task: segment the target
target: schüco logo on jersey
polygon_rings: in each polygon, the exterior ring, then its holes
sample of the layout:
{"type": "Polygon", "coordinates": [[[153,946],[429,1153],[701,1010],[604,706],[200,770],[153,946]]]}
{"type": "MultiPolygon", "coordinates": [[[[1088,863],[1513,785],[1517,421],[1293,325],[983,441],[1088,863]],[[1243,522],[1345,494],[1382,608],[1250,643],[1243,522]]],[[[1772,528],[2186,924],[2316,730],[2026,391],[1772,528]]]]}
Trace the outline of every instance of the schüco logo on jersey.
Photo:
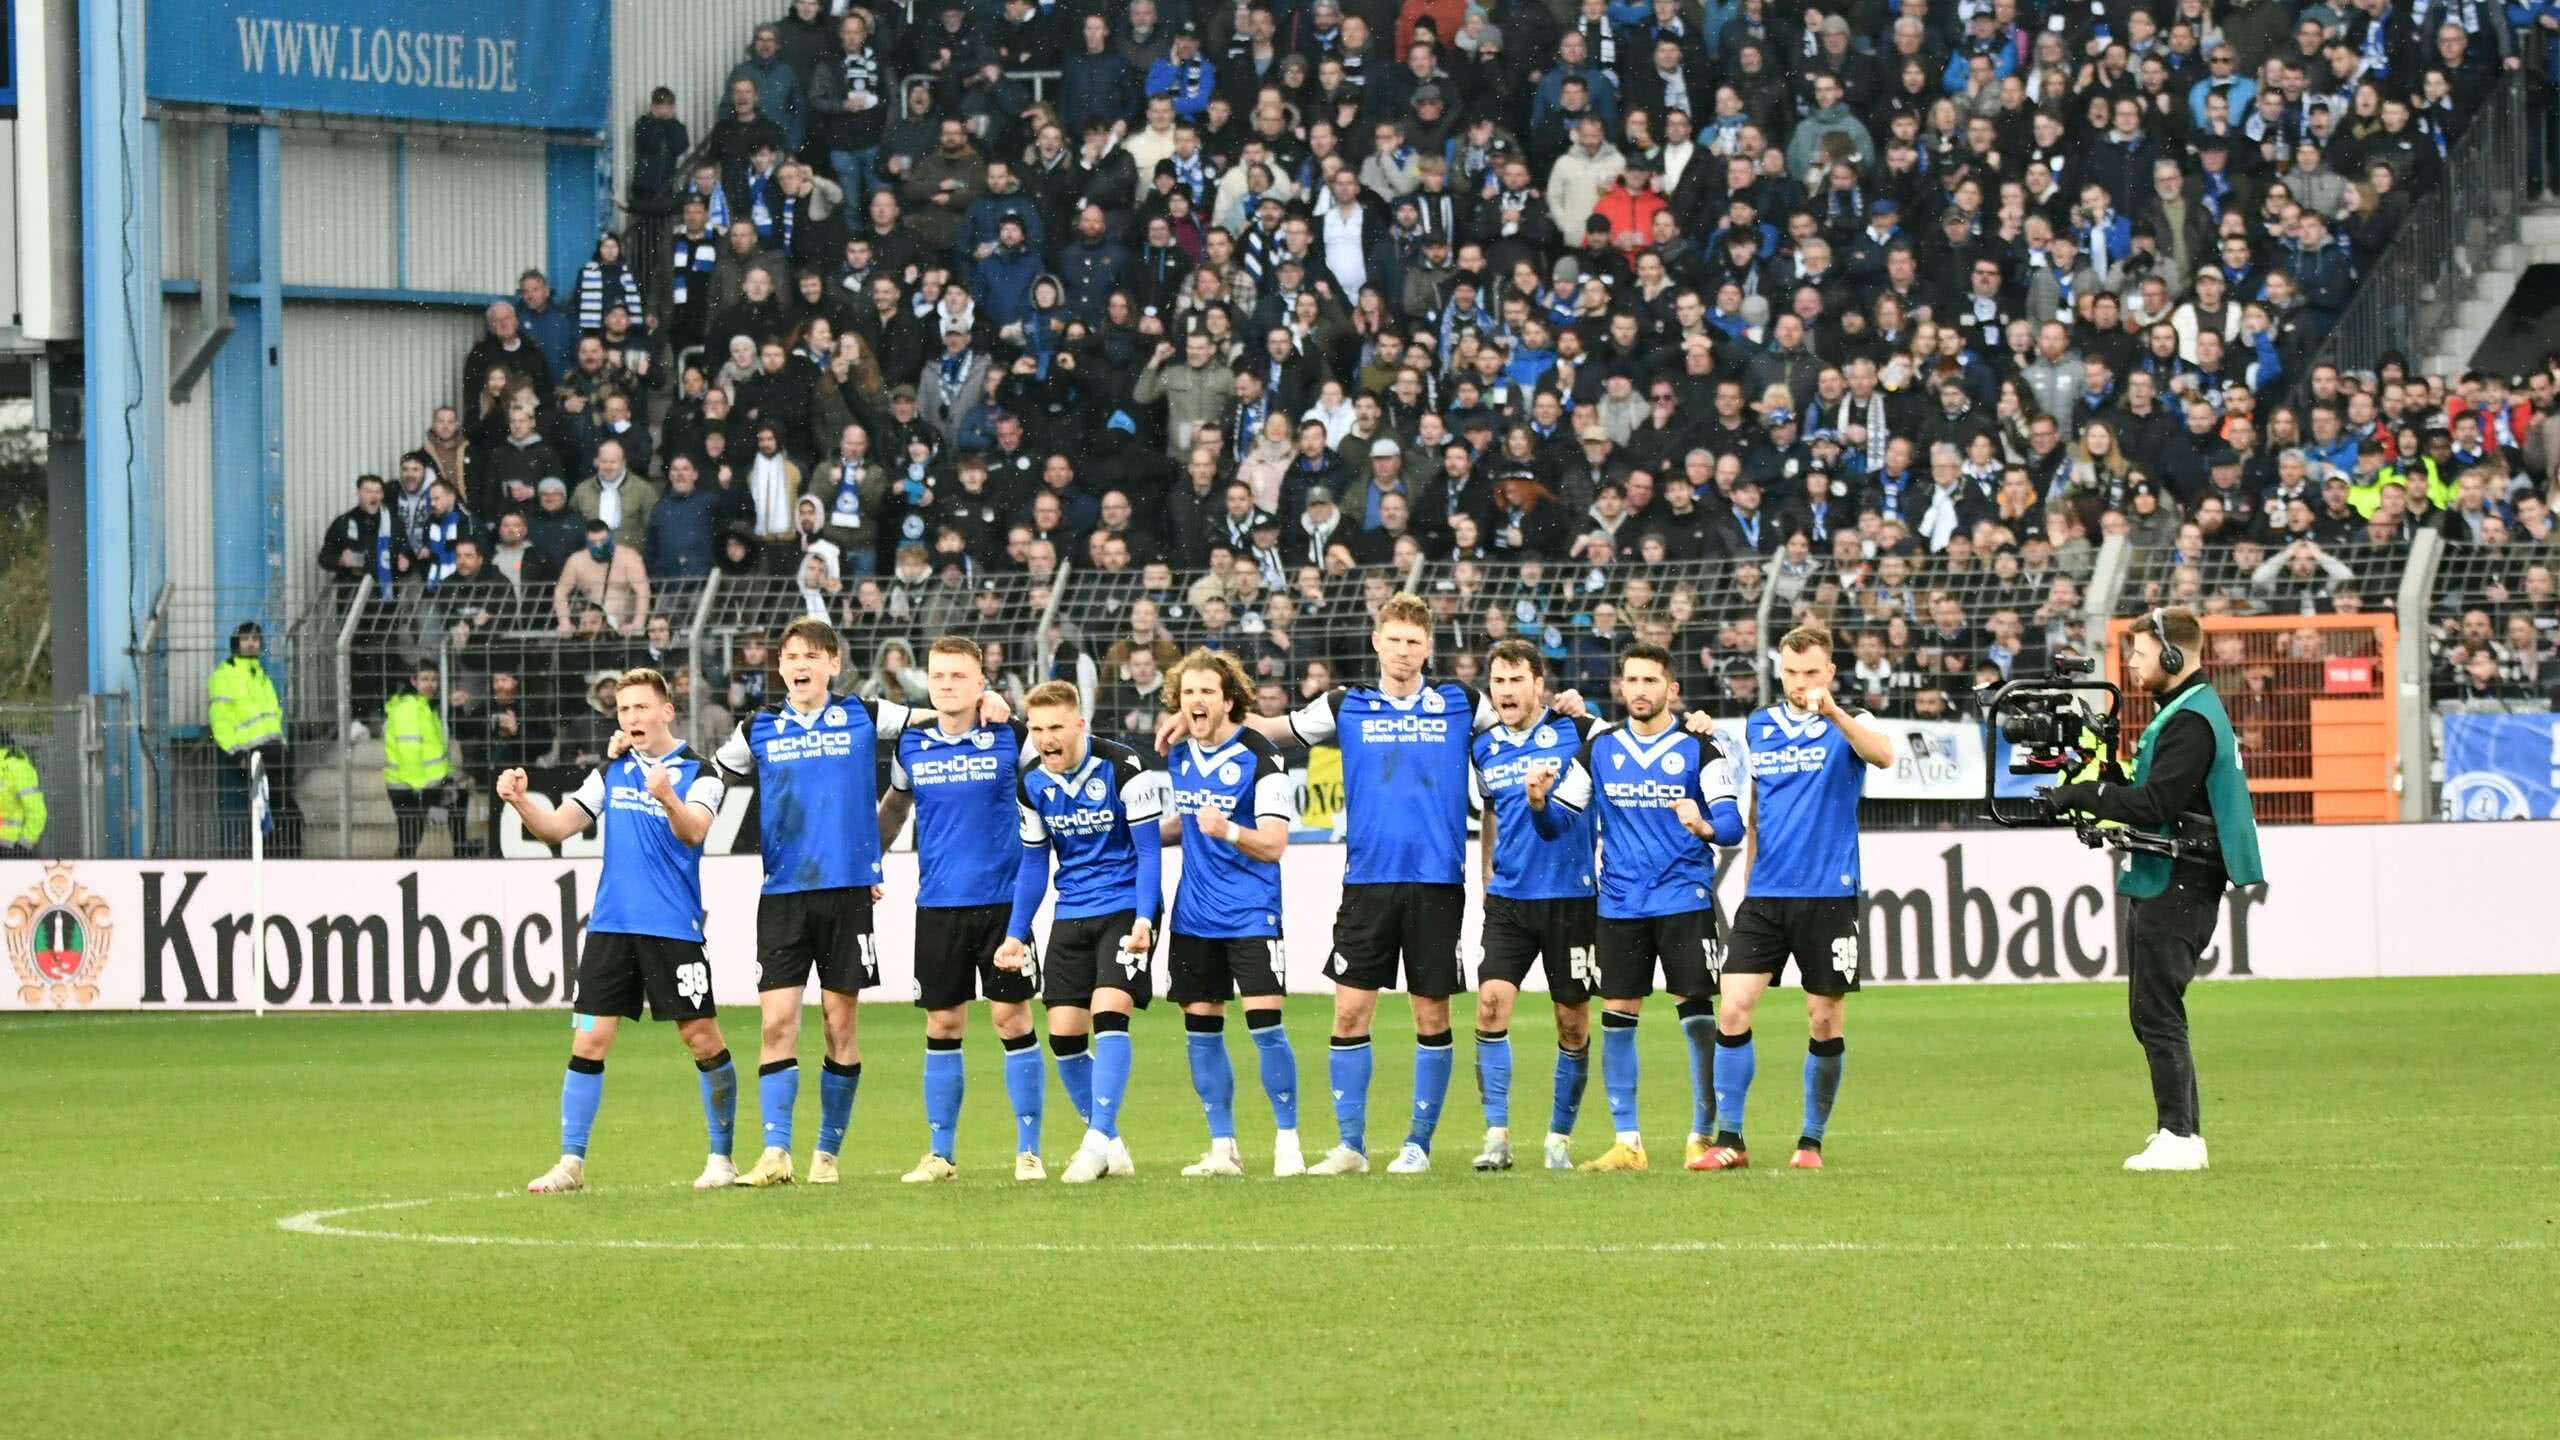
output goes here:
{"type": "Polygon", "coordinates": [[[917,785],[943,784],[1001,779],[1004,765],[1002,757],[987,753],[964,753],[939,758],[915,760],[906,766],[910,779],[917,785]]]}
{"type": "Polygon", "coordinates": [[[1675,804],[1680,800],[1694,797],[1688,787],[1656,780],[1637,782],[1608,781],[1601,786],[1605,796],[1615,804],[1660,807],[1675,804]]]}
{"type": "Polygon", "coordinates": [[[98,979],[108,960],[112,921],[106,901],[79,885],[67,864],[49,864],[36,887],[10,901],[5,914],[5,931],[12,965],[19,982],[19,999],[23,1005],[61,1007],[94,1005],[99,995],[98,979]]]}
{"type": "Polygon", "coordinates": [[[1829,753],[1824,747],[1811,745],[1792,745],[1771,749],[1754,749],[1749,754],[1749,769],[1754,776],[1819,770],[1826,764],[1829,753]]]}
{"type": "Polygon", "coordinates": [[[1365,716],[1359,722],[1359,733],[1364,742],[1419,743],[1446,740],[1451,733],[1450,722],[1445,716],[1405,714],[1365,716]]]}

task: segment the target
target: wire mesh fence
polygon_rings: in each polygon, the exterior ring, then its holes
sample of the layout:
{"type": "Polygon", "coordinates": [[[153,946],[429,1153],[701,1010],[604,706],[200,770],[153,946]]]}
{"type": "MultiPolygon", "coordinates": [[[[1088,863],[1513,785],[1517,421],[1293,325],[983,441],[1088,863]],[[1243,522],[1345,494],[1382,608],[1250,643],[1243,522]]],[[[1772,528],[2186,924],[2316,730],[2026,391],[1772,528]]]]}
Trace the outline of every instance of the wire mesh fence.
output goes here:
{"type": "Polygon", "coordinates": [[[2368,613],[2391,610],[2411,556],[2407,542],[2384,543],[2265,540],[2250,538],[2223,544],[2189,544],[2135,549],[2115,609],[2118,616],[2136,616],[2161,606],[2185,606],[2207,615],[2368,613]]]}
{"type": "Polygon", "coordinates": [[[131,779],[131,706],[123,695],[92,695],[72,705],[0,704],[0,858],[82,858],[110,853],[106,829],[109,817],[119,813],[131,779]]]}
{"type": "Polygon", "coordinates": [[[2560,698],[2560,659],[2553,651],[2560,638],[2560,560],[2549,547],[2530,544],[2448,543],[2437,569],[2428,609],[2429,700],[2437,708],[2488,712],[2549,710],[2560,698]]]}

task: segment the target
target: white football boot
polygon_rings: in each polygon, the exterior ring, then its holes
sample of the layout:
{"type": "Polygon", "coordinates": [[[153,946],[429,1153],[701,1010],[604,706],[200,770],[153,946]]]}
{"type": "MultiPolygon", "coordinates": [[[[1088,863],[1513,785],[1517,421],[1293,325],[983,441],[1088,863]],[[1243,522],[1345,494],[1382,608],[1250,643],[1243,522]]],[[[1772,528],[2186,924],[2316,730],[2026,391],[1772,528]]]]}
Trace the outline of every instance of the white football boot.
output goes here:
{"type": "Polygon", "coordinates": [[[1307,1173],[1307,1167],[1298,1133],[1293,1129],[1279,1131],[1275,1139],[1273,1157],[1273,1175],[1278,1178],[1302,1176],[1307,1173]]]}
{"type": "Polygon", "coordinates": [[[1401,1146],[1397,1154],[1387,1167],[1387,1173],[1397,1175],[1419,1174],[1428,1172],[1432,1166],[1430,1152],[1419,1144],[1409,1141],[1401,1146]]]}
{"type": "Polygon", "coordinates": [[[527,1184],[527,1192],[533,1194],[570,1193],[585,1188],[583,1157],[564,1155],[549,1170],[527,1184]]]}
{"type": "Polygon", "coordinates": [[[1364,1174],[1369,1170],[1369,1162],[1364,1153],[1337,1144],[1320,1160],[1308,1168],[1306,1173],[1325,1176],[1364,1174]]]}
{"type": "Polygon", "coordinates": [[[712,1154],[707,1157],[705,1169],[692,1183],[695,1190],[709,1190],[727,1188],[737,1184],[738,1172],[730,1156],[723,1154],[712,1154]]]}
{"type": "Polygon", "coordinates": [[[1514,1158],[1507,1129],[1495,1126],[1487,1130],[1481,1151],[1471,1162],[1472,1168],[1478,1171],[1509,1170],[1513,1168],[1514,1158]]]}
{"type": "Polygon", "coordinates": [[[1243,1172],[1236,1142],[1231,1138],[1213,1138],[1208,1149],[1198,1161],[1179,1172],[1184,1176],[1195,1178],[1220,1177],[1241,1177],[1243,1172]]]}

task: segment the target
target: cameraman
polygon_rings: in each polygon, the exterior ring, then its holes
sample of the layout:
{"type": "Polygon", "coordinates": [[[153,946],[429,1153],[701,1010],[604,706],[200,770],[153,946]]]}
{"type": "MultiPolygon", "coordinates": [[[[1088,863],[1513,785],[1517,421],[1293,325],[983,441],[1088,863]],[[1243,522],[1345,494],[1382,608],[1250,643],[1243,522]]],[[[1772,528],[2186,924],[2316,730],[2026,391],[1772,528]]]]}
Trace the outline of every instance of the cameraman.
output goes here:
{"type": "MultiPolygon", "coordinates": [[[[2149,1064],[2159,1127],[2143,1151],[2125,1161],[2128,1171],[2201,1170],[2208,1166],[2183,997],[2214,931],[2225,886],[2257,884],[2264,878],[2250,796],[2226,710],[2201,673],[2203,631],[2193,610],[2154,610],[2131,626],[2127,670],[2132,684],[2158,698],[2158,711],[2138,741],[2130,783],[2082,782],[2053,786],[2049,797],[2056,812],[2076,812],[2164,839],[2181,834],[2181,816],[2209,816],[2213,848],[2177,859],[2129,850],[2119,859],[2116,889],[2128,899],[2127,950],[2130,966],[2130,1018],[2149,1064]]],[[[2200,817],[2184,829],[2192,839],[2206,823],[2200,817]]]]}

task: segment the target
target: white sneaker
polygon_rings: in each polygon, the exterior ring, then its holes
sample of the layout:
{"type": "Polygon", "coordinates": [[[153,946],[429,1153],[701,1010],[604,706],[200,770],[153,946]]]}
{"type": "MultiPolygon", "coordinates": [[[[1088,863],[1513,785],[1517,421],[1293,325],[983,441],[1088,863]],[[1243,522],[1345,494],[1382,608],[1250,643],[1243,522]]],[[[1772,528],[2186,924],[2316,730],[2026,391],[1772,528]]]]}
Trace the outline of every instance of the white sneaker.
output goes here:
{"type": "Polygon", "coordinates": [[[1105,1173],[1112,1178],[1125,1178],[1135,1176],[1134,1162],[1123,1137],[1115,1137],[1109,1139],[1105,1173]]]}
{"type": "Polygon", "coordinates": [[[1337,1144],[1323,1158],[1307,1169],[1308,1174],[1329,1176],[1337,1175],[1366,1174],[1369,1168],[1368,1158],[1362,1153],[1337,1144]]]}
{"type": "Polygon", "coordinates": [[[693,1188],[700,1190],[710,1190],[730,1187],[737,1182],[738,1173],[731,1156],[720,1154],[708,1155],[705,1170],[693,1181],[693,1188]]]}
{"type": "Polygon", "coordinates": [[[2201,1136],[2181,1136],[2162,1130],[2152,1134],[2143,1151],[2127,1159],[2124,1164],[2125,1170],[2141,1172],[2201,1171],[2208,1168],[2207,1149],[2201,1136]]]}
{"type": "Polygon", "coordinates": [[[1280,1130],[1275,1139],[1273,1165],[1273,1176],[1280,1178],[1302,1176],[1307,1173],[1307,1167],[1298,1133],[1294,1130],[1280,1130]]]}
{"type": "Polygon", "coordinates": [[[585,1187],[582,1156],[562,1155],[553,1167],[527,1184],[527,1192],[533,1194],[546,1194],[575,1192],[585,1187]]]}
{"type": "Polygon", "coordinates": [[[1482,1150],[1471,1162],[1472,1168],[1479,1171],[1508,1170],[1513,1167],[1514,1159],[1507,1131],[1499,1127],[1487,1130],[1482,1150]]]}
{"type": "Polygon", "coordinates": [[[1544,1141],[1544,1167],[1551,1171],[1571,1171],[1575,1166],[1571,1158],[1569,1137],[1551,1132],[1544,1141]]]}
{"type": "Polygon", "coordinates": [[[1089,1129],[1060,1178],[1062,1183],[1072,1185],[1093,1183],[1108,1173],[1110,1141],[1097,1132],[1089,1129]]]}
{"type": "Polygon", "coordinates": [[[1431,1169],[1431,1157],[1429,1151],[1416,1143],[1408,1141],[1400,1147],[1398,1154],[1387,1166],[1387,1173],[1399,1175],[1425,1173],[1431,1169]]]}
{"type": "Polygon", "coordinates": [[[1222,1177],[1241,1177],[1243,1173],[1236,1143],[1232,1138],[1212,1139],[1209,1148],[1198,1162],[1186,1167],[1180,1172],[1183,1176],[1195,1178],[1222,1177]]]}

